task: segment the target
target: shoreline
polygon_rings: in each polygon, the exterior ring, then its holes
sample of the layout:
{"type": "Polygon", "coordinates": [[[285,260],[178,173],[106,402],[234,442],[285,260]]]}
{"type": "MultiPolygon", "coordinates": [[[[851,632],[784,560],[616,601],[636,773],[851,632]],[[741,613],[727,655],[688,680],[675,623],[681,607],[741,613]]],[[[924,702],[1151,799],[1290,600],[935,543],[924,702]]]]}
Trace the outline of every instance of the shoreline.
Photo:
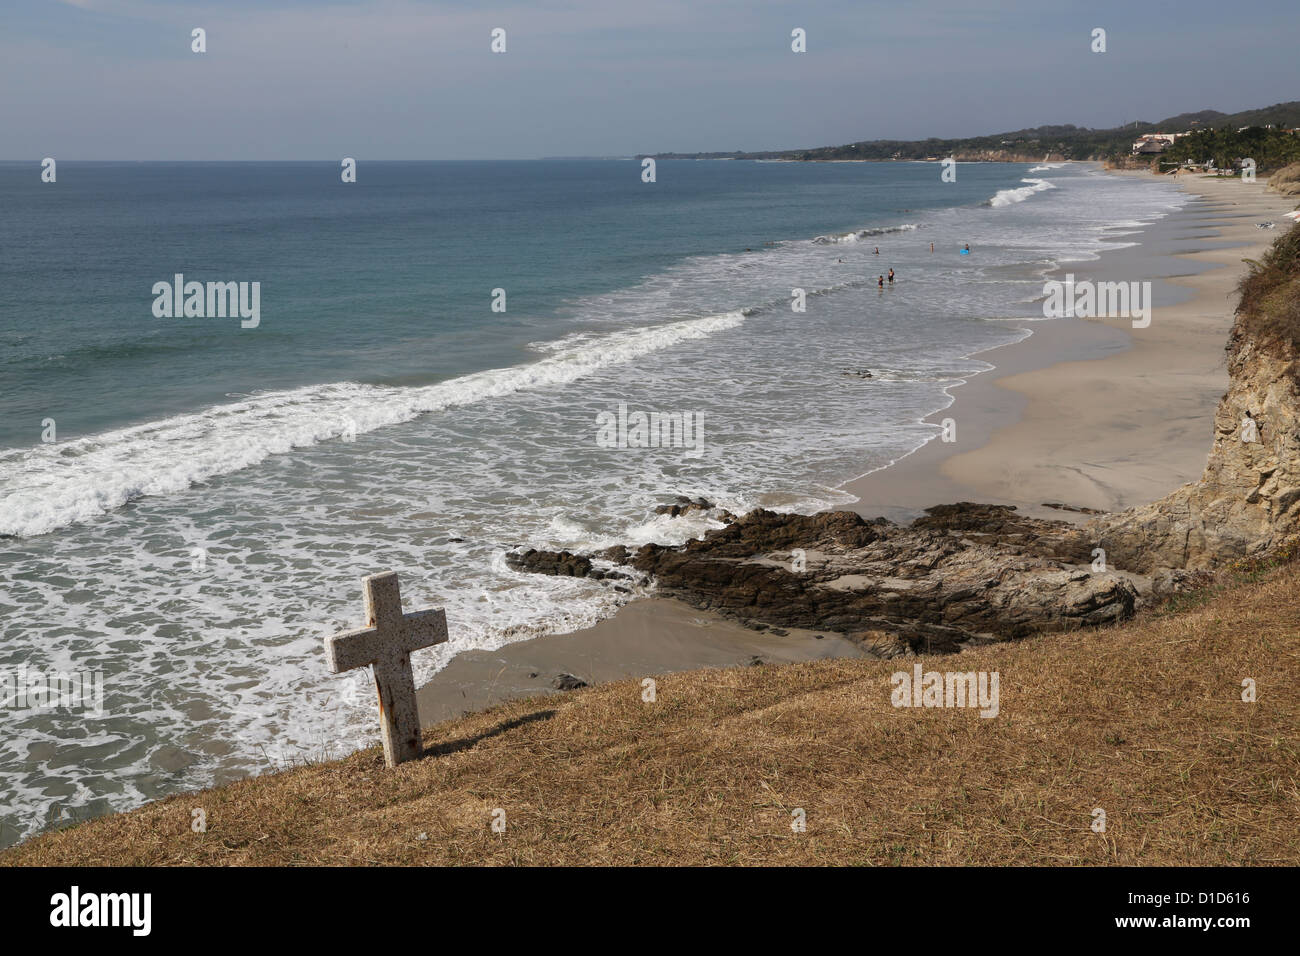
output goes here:
{"type": "MultiPolygon", "coordinates": [[[[1152,282],[1154,306],[1150,327],[1132,330],[1130,320],[1069,318],[1007,322],[1033,333],[1012,343],[975,354],[995,367],[952,387],[950,405],[922,420],[957,422],[956,442],[933,439],[891,464],[840,485],[859,500],[834,508],[905,523],[933,505],[965,500],[1014,505],[1027,516],[1081,521],[1087,514],[1044,507],[1047,502],[1114,512],[1150,502],[1201,476],[1211,444],[1214,410],[1228,383],[1223,350],[1233,318],[1231,301],[1243,258],[1256,258],[1278,232],[1255,229],[1255,221],[1280,218],[1296,201],[1268,191],[1262,179],[1249,194],[1241,182],[1186,177],[1178,184],[1193,197],[1186,206],[1137,231],[1137,244],[1103,250],[1099,258],[1054,270],[1053,277],[1152,282]]],[[[569,674],[588,684],[705,668],[871,655],[859,646],[829,633],[758,631],[677,601],[652,596],[634,600],[592,627],[460,654],[418,690],[422,725],[428,726],[511,699],[557,693],[556,679],[569,674]]],[[[1151,176],[1150,172],[1106,171],[1109,175],[1151,176]]],[[[1131,235],[1110,237],[1117,242],[1134,242],[1131,235]]]]}
{"type": "Polygon", "coordinates": [[[1104,251],[1099,259],[1055,271],[1055,279],[1070,271],[1080,279],[1152,280],[1155,306],[1149,328],[1133,330],[1129,319],[1062,319],[1033,323],[1030,338],[982,355],[998,368],[955,388],[952,406],[926,420],[953,417],[958,423],[958,441],[946,446],[934,440],[893,466],[847,483],[844,488],[860,498],[847,508],[869,517],[882,512],[893,520],[914,517],[931,504],[966,499],[1013,505],[1029,516],[1070,520],[1081,515],[1042,507],[1046,501],[1111,512],[1149,503],[1200,477],[1210,450],[1215,409],[1229,382],[1223,352],[1233,319],[1232,304],[1243,258],[1257,258],[1278,233],[1255,228],[1256,221],[1276,218],[1295,201],[1263,189],[1242,195],[1243,184],[1227,179],[1184,180],[1179,184],[1194,197],[1186,207],[1144,228],[1140,246],[1104,251]],[[961,429],[966,420],[973,425],[977,440],[966,440],[961,429]],[[1060,351],[1048,361],[1043,354],[1063,344],[1080,351],[1060,351]]]}

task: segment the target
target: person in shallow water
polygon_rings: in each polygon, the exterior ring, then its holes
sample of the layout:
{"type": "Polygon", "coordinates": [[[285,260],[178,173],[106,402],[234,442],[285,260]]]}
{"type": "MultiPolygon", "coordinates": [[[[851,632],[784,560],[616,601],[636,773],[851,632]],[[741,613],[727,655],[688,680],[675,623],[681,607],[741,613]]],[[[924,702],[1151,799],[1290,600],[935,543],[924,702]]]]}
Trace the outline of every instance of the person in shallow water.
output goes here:
{"type": "Polygon", "coordinates": [[[879,275],[878,280],[878,287],[883,289],[884,285],[884,277],[879,275]]]}
{"type": "Polygon", "coordinates": [[[888,280],[891,284],[895,279],[894,271],[891,267],[888,271],[888,280]]]}

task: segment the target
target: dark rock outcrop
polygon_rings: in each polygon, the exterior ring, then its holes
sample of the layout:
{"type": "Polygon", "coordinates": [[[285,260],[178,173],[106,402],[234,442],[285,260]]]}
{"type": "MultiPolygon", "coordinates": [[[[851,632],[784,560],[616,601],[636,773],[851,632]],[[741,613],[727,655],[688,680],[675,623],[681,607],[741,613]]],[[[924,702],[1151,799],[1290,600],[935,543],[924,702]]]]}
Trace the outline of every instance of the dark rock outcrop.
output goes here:
{"type": "Polygon", "coordinates": [[[1056,510],[1072,512],[1091,515],[1099,515],[1107,513],[1101,510],[1092,508],[1071,505],[1058,502],[1044,502],[1042,506],[1056,510]]]}
{"type": "MultiPolygon", "coordinates": [[[[574,554],[566,550],[557,552],[531,549],[523,552],[511,552],[506,555],[507,566],[515,570],[556,576],[583,577],[599,580],[625,580],[633,577],[629,573],[614,569],[603,569],[596,567],[590,557],[574,554]]],[[[609,557],[613,555],[626,555],[626,548],[610,549],[596,556],[621,563],[622,557],[609,557]]]]}
{"type": "Polygon", "coordinates": [[[594,576],[594,569],[591,559],[585,556],[574,554],[566,550],[557,552],[531,549],[521,553],[513,552],[506,554],[507,567],[517,570],[558,576],[581,577],[594,576]]]}
{"type": "Polygon", "coordinates": [[[569,691],[588,687],[588,683],[570,674],[559,674],[552,682],[552,686],[556,689],[562,691],[569,691]]]}
{"type": "Polygon", "coordinates": [[[693,511],[702,511],[707,512],[713,508],[712,503],[703,498],[692,499],[685,496],[678,496],[674,504],[657,506],[654,510],[654,514],[665,514],[674,517],[693,511]]]}
{"type": "MultiPolygon", "coordinates": [[[[963,503],[930,508],[926,516],[906,527],[844,511],[802,515],[757,510],[682,546],[647,545],[625,556],[625,564],[651,578],[660,594],[752,624],[837,632],[886,657],[922,651],[953,651],[968,643],[1009,639],[1123,619],[1134,611],[1137,589],[1121,575],[1086,567],[1093,545],[1076,526],[1020,516],[1013,507],[963,503]]],[[[545,573],[599,576],[602,572],[568,552],[528,552],[512,560],[512,565],[545,573]]]]}

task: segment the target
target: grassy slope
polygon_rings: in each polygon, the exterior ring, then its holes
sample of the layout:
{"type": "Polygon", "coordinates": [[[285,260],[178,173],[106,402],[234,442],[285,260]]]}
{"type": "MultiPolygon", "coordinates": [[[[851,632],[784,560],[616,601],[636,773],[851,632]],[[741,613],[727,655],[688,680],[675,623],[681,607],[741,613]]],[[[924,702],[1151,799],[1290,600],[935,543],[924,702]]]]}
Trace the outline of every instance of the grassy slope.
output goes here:
{"type": "Polygon", "coordinates": [[[1300,864],[1300,742],[1297,738],[1300,674],[1300,566],[1293,564],[1223,590],[1199,595],[1184,610],[1151,615],[1125,625],[922,659],[927,669],[997,670],[1001,681],[1001,716],[983,720],[973,711],[893,709],[888,675],[912,662],[843,661],[705,671],[659,678],[657,703],[642,703],[640,683],[627,681],[509,705],[440,725],[426,734],[427,758],[385,772],[378,750],[168,800],[45,835],[0,856],[5,864],[807,864],[1300,864]],[[1258,681],[1258,703],[1239,700],[1244,677],[1258,681]],[[491,812],[500,806],[507,813],[507,832],[491,833],[491,812]],[[1105,835],[1090,831],[1094,806],[1109,815],[1105,835]],[[207,810],[208,832],[192,833],[193,807],[207,810]],[[790,829],[793,808],[806,810],[807,832],[790,829]]]}

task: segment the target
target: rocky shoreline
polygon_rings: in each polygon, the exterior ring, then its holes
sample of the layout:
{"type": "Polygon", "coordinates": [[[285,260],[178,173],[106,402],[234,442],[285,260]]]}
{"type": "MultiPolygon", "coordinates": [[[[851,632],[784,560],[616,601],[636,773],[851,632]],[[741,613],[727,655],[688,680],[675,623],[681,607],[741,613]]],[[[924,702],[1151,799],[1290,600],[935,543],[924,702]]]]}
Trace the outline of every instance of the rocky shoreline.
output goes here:
{"type": "MultiPolygon", "coordinates": [[[[589,555],[532,550],[508,554],[506,562],[519,571],[592,578],[627,592],[634,581],[651,581],[655,593],[757,628],[801,628],[839,635],[877,656],[956,652],[973,645],[1117,622],[1129,617],[1145,603],[1213,580],[1218,570],[1238,562],[1292,553],[1300,536],[1300,389],[1297,385],[1297,346],[1294,337],[1270,331],[1248,307],[1239,310],[1228,344],[1229,389],[1219,403],[1210,455],[1202,478],[1149,505],[1110,514],[1054,501],[1042,507],[1089,516],[1084,525],[1025,516],[1012,505],[964,502],[932,506],[908,525],[841,510],[805,515],[756,510],[737,518],[702,499],[683,498],[656,511],[673,516],[700,510],[723,525],[675,548],[650,543],[634,550],[619,546],[589,555]]],[[[1274,246],[1289,256],[1300,244],[1295,231],[1274,246]]],[[[1276,266],[1285,275],[1297,267],[1288,261],[1276,266]]]]}
{"type": "Polygon", "coordinates": [[[1123,620],[1132,615],[1151,581],[1107,568],[1092,555],[1095,544],[1078,526],[1017,515],[1015,507],[964,502],[934,507],[908,526],[838,510],[807,516],[757,510],[738,518],[717,511],[708,502],[683,500],[673,507],[706,511],[727,524],[677,548],[651,544],[633,550],[617,547],[589,555],[533,550],[510,554],[506,559],[516,570],[583,577],[612,582],[634,578],[653,581],[656,593],[758,628],[801,628],[839,635],[882,657],[958,651],[967,646],[1123,620]]]}

